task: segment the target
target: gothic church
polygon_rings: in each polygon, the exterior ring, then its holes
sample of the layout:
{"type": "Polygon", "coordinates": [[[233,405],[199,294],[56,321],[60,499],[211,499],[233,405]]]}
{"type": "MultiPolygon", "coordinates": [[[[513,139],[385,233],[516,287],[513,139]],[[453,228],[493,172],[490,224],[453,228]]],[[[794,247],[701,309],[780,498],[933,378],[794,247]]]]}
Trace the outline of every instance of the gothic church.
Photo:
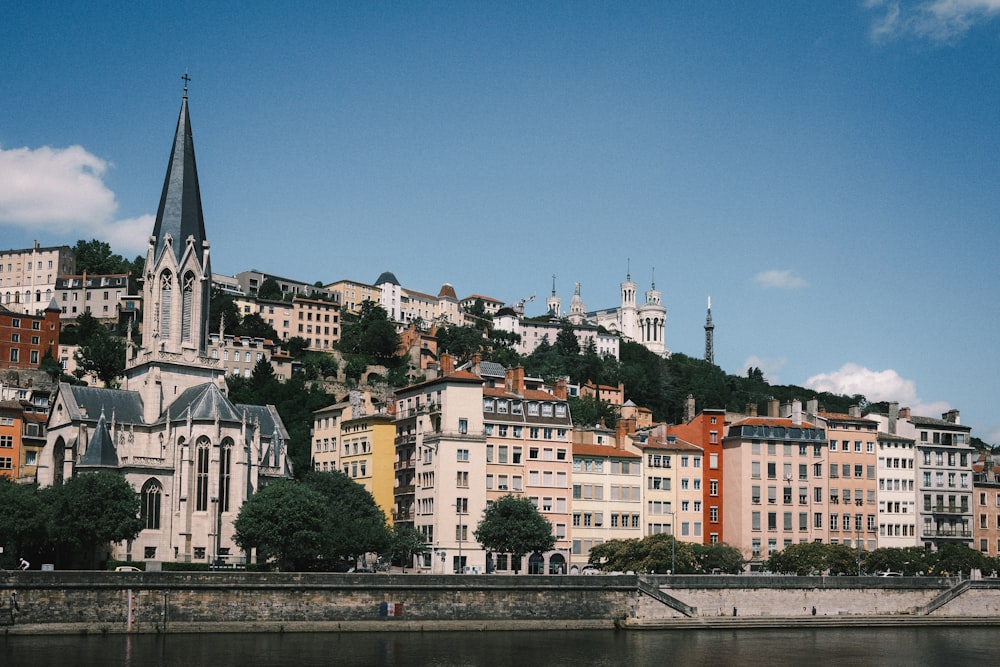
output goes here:
{"type": "Polygon", "coordinates": [[[133,543],[114,545],[111,557],[120,560],[215,562],[239,563],[243,557],[233,540],[233,523],[243,503],[269,480],[292,477],[291,463],[287,455],[288,434],[274,406],[234,405],[228,398],[222,363],[207,352],[211,276],[209,244],[205,231],[185,85],[178,123],[153,231],[149,241],[143,277],[142,343],[130,341],[123,389],[110,389],[60,384],[50,412],[46,443],[39,461],[38,482],[44,487],[85,471],[112,470],[121,473],[141,495],[144,529],[133,543]]]}

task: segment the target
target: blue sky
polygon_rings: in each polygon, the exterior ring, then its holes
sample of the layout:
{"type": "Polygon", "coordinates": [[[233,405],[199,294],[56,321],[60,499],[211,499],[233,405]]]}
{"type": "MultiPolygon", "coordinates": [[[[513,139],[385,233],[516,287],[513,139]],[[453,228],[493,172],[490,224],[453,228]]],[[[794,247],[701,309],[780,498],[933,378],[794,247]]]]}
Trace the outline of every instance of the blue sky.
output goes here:
{"type": "Polygon", "coordinates": [[[997,252],[1000,248],[1000,0],[875,1],[843,2],[241,3],[7,3],[0,11],[0,62],[4,63],[4,111],[0,131],[0,247],[71,244],[80,238],[101,238],[126,257],[140,253],[151,230],[187,70],[203,204],[215,271],[230,274],[253,268],[311,282],[370,281],[390,269],[407,288],[435,294],[448,281],[460,295],[484,294],[509,302],[536,295],[526,313],[541,314],[553,280],[566,305],[577,281],[588,309],[616,306],[627,269],[643,293],[654,277],[668,310],[667,345],[673,350],[701,357],[706,298],[712,296],[717,363],[734,374],[759,365],[770,380],[898,401],[932,417],[953,406],[987,442],[1000,442],[1000,374],[997,252]]]}

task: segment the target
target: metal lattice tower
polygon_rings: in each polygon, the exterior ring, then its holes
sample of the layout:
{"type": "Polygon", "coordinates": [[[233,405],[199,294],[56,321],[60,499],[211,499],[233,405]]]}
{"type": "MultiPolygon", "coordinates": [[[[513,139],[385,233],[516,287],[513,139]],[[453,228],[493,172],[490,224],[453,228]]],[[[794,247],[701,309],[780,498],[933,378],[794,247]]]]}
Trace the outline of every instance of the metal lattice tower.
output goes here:
{"type": "Polygon", "coordinates": [[[709,296],[706,322],[704,327],[705,329],[705,360],[710,363],[714,363],[714,325],[712,320],[711,307],[711,297],[709,296]]]}

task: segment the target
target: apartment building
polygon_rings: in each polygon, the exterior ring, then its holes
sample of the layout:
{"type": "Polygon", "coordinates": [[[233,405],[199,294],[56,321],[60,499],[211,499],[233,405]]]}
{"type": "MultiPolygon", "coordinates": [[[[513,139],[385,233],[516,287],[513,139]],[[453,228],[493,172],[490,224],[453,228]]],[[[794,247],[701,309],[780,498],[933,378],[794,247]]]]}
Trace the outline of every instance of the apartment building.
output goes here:
{"type": "Polygon", "coordinates": [[[644,536],[642,455],[625,447],[612,430],[599,426],[574,428],[572,450],[573,460],[572,483],[572,542],[570,568],[581,568],[588,564],[591,548],[612,539],[638,539],[644,536]]]}
{"type": "Polygon", "coordinates": [[[0,405],[0,476],[14,481],[20,474],[20,465],[22,454],[22,436],[24,428],[23,411],[20,402],[12,400],[1,400],[0,405]]]}
{"type": "Polygon", "coordinates": [[[397,482],[394,512],[398,514],[412,510],[412,526],[421,532],[431,549],[416,566],[420,571],[438,574],[471,571],[486,572],[486,552],[474,539],[472,532],[486,508],[487,490],[480,481],[486,479],[487,451],[483,420],[483,379],[468,370],[457,370],[432,380],[396,391],[396,452],[397,482]],[[399,485],[401,468],[413,472],[413,484],[399,485]]]}
{"type": "Polygon", "coordinates": [[[818,425],[825,428],[828,442],[829,498],[829,541],[833,544],[842,544],[872,551],[878,546],[878,493],[876,444],[878,435],[878,421],[862,418],[859,408],[854,407],[846,414],[820,411],[816,417],[818,425]]]}
{"type": "Polygon", "coordinates": [[[74,320],[85,311],[100,320],[107,322],[118,322],[121,312],[125,309],[126,297],[137,297],[138,288],[134,279],[130,274],[84,275],[67,275],[58,277],[55,282],[55,294],[56,302],[62,310],[62,320],[74,320]]]}
{"type": "Polygon", "coordinates": [[[279,355],[276,361],[281,362],[276,367],[272,360],[278,350],[277,343],[268,339],[234,336],[226,334],[210,333],[207,349],[210,358],[219,360],[226,375],[235,375],[247,378],[251,377],[257,364],[262,360],[268,362],[275,369],[275,374],[281,377],[288,377],[290,369],[285,367],[283,358],[279,355]]]}
{"type": "Polygon", "coordinates": [[[996,557],[1000,554],[1000,468],[992,453],[976,456],[973,479],[975,521],[973,530],[974,536],[974,546],[987,556],[996,557]]]}
{"type": "MultiPolygon", "coordinates": [[[[516,334],[521,337],[515,348],[520,355],[530,355],[545,341],[554,345],[559,332],[564,325],[563,321],[538,321],[526,320],[514,308],[502,307],[494,316],[494,325],[497,329],[516,334]]],[[[619,359],[620,336],[614,333],[610,333],[593,324],[579,324],[572,327],[581,351],[585,350],[592,345],[599,356],[611,356],[619,359]]]]}
{"type": "Polygon", "coordinates": [[[31,249],[16,249],[0,251],[0,303],[10,311],[22,314],[32,314],[40,312],[49,306],[54,296],[58,277],[75,273],[75,254],[72,248],[68,246],[42,247],[36,242],[31,249]]]}
{"type": "Polygon", "coordinates": [[[327,290],[340,294],[340,302],[343,310],[355,315],[360,314],[362,305],[366,301],[379,302],[380,290],[375,286],[348,280],[341,280],[324,286],[327,290]]]}
{"type": "Polygon", "coordinates": [[[292,336],[298,336],[295,308],[292,302],[248,298],[246,299],[237,299],[236,303],[242,315],[257,313],[265,323],[272,327],[281,342],[287,342],[292,336]]]}
{"type": "Polygon", "coordinates": [[[890,547],[901,548],[917,546],[917,518],[915,458],[915,443],[913,439],[880,431],[877,436],[878,522],[878,547],[890,547]]]}
{"type": "Polygon", "coordinates": [[[643,473],[645,481],[643,485],[645,529],[644,536],[666,533],[673,535],[680,541],[698,543],[703,542],[707,526],[721,525],[721,514],[713,514],[714,523],[706,524],[703,517],[704,451],[696,445],[680,439],[660,426],[648,432],[639,434],[633,441],[633,446],[639,449],[643,458],[643,473]]]}
{"type": "Polygon", "coordinates": [[[329,352],[340,339],[341,334],[340,311],[340,303],[333,301],[312,299],[298,296],[292,299],[294,329],[291,336],[305,339],[308,343],[308,349],[315,351],[329,352]]]}
{"type": "Polygon", "coordinates": [[[296,296],[315,299],[327,300],[340,303],[340,294],[330,289],[299,281],[282,277],[252,269],[252,270],[239,273],[234,276],[241,292],[246,296],[257,297],[259,291],[265,280],[272,279],[277,284],[283,299],[290,299],[296,296]]]}
{"type": "Polygon", "coordinates": [[[739,548],[755,568],[772,553],[795,543],[828,540],[827,524],[829,483],[826,475],[827,447],[825,428],[802,419],[801,404],[797,400],[791,404],[791,417],[778,417],[778,407],[769,408],[769,417],[747,417],[730,424],[723,440],[723,467],[728,511],[723,515],[723,530],[727,543],[739,548]]]}
{"type": "Polygon", "coordinates": [[[59,351],[60,323],[59,318],[60,310],[51,297],[48,307],[35,315],[12,310],[0,304],[0,366],[10,369],[38,369],[42,360],[48,352],[53,359],[58,359],[59,351]]]}
{"type": "Polygon", "coordinates": [[[704,464],[702,472],[702,520],[705,530],[703,537],[703,543],[717,543],[727,541],[722,518],[725,514],[724,456],[722,443],[726,425],[726,413],[724,409],[705,409],[695,415],[695,402],[693,397],[689,396],[686,402],[684,423],[667,427],[666,432],[681,440],[697,446],[703,452],[704,464]]]}
{"type": "Polygon", "coordinates": [[[564,574],[568,571],[570,550],[569,533],[571,498],[570,480],[572,475],[571,438],[572,423],[563,382],[552,390],[546,388],[541,379],[526,377],[523,368],[504,369],[500,365],[475,359],[471,365],[484,382],[482,400],[484,431],[487,442],[486,490],[488,504],[507,494],[528,497],[544,518],[551,523],[556,540],[552,551],[527,555],[527,564],[514,562],[515,555],[495,554],[489,571],[537,574],[564,574]]]}

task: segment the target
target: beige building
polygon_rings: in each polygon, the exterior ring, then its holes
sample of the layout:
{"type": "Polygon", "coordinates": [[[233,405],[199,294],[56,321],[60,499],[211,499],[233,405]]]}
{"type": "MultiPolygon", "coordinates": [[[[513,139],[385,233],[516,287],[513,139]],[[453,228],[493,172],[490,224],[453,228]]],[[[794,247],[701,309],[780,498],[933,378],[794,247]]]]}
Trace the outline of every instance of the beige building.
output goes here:
{"type": "Polygon", "coordinates": [[[347,280],[341,280],[325,286],[328,291],[340,293],[340,302],[343,310],[356,315],[361,313],[361,305],[366,301],[378,303],[380,299],[380,289],[374,286],[347,280]]]}
{"type": "Polygon", "coordinates": [[[12,311],[31,314],[44,310],[51,302],[56,292],[56,283],[59,276],[75,274],[75,253],[70,246],[42,247],[36,242],[31,249],[23,249],[0,251],[0,304],[12,311]]]}
{"type": "Polygon", "coordinates": [[[816,418],[818,426],[825,428],[828,445],[829,508],[828,533],[830,542],[871,551],[878,547],[878,500],[877,457],[878,421],[862,418],[858,408],[852,408],[849,414],[832,413],[821,410],[816,418]]]}
{"type": "Polygon", "coordinates": [[[609,540],[640,538],[644,535],[642,486],[644,482],[642,470],[642,456],[626,448],[613,431],[602,427],[574,428],[573,435],[573,467],[572,538],[571,567],[581,568],[588,563],[591,549],[609,540]]]}
{"type": "Polygon", "coordinates": [[[788,419],[775,416],[742,418],[731,424],[723,441],[723,470],[726,504],[723,526],[726,542],[739,548],[755,567],[772,553],[795,543],[828,540],[827,524],[829,485],[826,466],[827,442],[824,427],[802,420],[801,404],[795,401],[788,419]]]}
{"type": "Polygon", "coordinates": [[[416,564],[420,571],[439,574],[465,571],[486,572],[487,554],[472,534],[486,508],[487,490],[481,481],[486,479],[487,453],[483,421],[483,379],[468,371],[459,370],[429,381],[396,391],[397,468],[412,472],[413,483],[396,487],[396,513],[412,517],[412,525],[423,534],[431,550],[416,564]]]}
{"type": "Polygon", "coordinates": [[[553,550],[544,553],[528,554],[527,563],[515,563],[511,554],[494,554],[489,571],[535,574],[560,574],[568,571],[570,545],[569,538],[572,463],[570,434],[572,425],[563,383],[551,391],[545,388],[541,379],[525,377],[523,368],[505,369],[496,363],[480,362],[476,359],[471,370],[483,379],[482,409],[487,452],[486,487],[488,504],[510,493],[529,498],[543,517],[551,523],[556,540],[553,550]]]}
{"type": "Polygon", "coordinates": [[[915,443],[913,439],[880,431],[877,436],[878,522],[878,548],[891,547],[900,548],[917,546],[917,522],[915,456],[915,443]]]}
{"type": "Polygon", "coordinates": [[[73,320],[85,312],[89,312],[92,316],[103,321],[117,322],[126,297],[136,296],[136,287],[132,276],[128,274],[98,275],[84,275],[59,276],[56,281],[55,294],[56,302],[62,311],[62,320],[73,320]]]}
{"type": "Polygon", "coordinates": [[[679,439],[673,434],[666,434],[660,429],[655,429],[634,441],[634,445],[642,452],[644,466],[645,536],[663,533],[674,535],[681,541],[696,543],[704,543],[703,505],[703,481],[704,459],[703,450],[696,445],[679,439]]]}
{"type": "Polygon", "coordinates": [[[308,349],[315,351],[330,352],[340,339],[341,332],[340,313],[340,306],[338,302],[296,297],[292,300],[293,312],[293,328],[292,337],[300,337],[308,341],[308,349]]]}

